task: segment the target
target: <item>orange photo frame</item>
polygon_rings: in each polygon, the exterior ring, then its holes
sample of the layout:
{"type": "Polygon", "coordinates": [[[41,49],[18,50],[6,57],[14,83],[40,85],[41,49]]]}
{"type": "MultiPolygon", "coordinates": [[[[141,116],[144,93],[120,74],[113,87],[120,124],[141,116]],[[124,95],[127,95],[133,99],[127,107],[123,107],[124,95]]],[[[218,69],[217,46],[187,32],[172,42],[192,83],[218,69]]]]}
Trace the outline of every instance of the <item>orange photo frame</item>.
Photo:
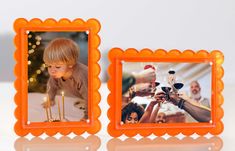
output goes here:
{"type": "Polygon", "coordinates": [[[155,51],[148,49],[143,49],[139,51],[133,48],[125,50],[118,48],[112,48],[109,53],[108,56],[110,63],[108,70],[109,77],[108,86],[110,93],[108,97],[108,103],[110,107],[107,114],[110,121],[108,128],[108,133],[114,137],[118,137],[124,134],[129,137],[132,137],[138,134],[145,137],[152,134],[159,136],[166,134],[173,136],[177,135],[181,133],[187,136],[197,133],[199,135],[204,135],[208,133],[215,135],[220,134],[223,130],[223,124],[221,120],[223,116],[223,110],[221,106],[224,100],[222,95],[222,91],[224,87],[222,79],[224,72],[222,65],[224,58],[223,54],[220,51],[216,50],[209,52],[205,50],[201,50],[196,52],[192,50],[179,51],[175,49],[168,51],[161,49],[155,51]],[[163,123],[159,124],[157,123],[147,123],[125,124],[121,123],[122,107],[122,85],[123,63],[125,62],[147,62],[180,63],[206,63],[210,64],[211,68],[211,110],[210,115],[211,119],[209,122],[189,123],[163,123]]]}
{"type": "Polygon", "coordinates": [[[101,126],[100,122],[98,118],[101,112],[98,105],[100,101],[101,97],[98,91],[101,83],[98,76],[100,71],[100,67],[98,63],[100,57],[100,53],[98,48],[100,43],[100,38],[98,34],[100,30],[101,26],[98,20],[94,19],[90,19],[86,21],[79,18],[72,21],[68,19],[61,19],[58,21],[50,18],[43,21],[36,18],[29,21],[23,18],[18,18],[14,23],[14,28],[16,35],[14,41],[16,48],[14,56],[16,61],[15,70],[14,70],[16,77],[15,83],[14,83],[16,91],[15,100],[16,106],[15,112],[16,122],[14,127],[16,134],[20,136],[24,136],[30,133],[35,136],[38,136],[44,133],[50,136],[54,136],[57,132],[63,135],[67,135],[72,132],[78,135],[87,132],[91,134],[95,134],[100,130],[101,126]],[[87,54],[88,74],[88,102],[87,107],[88,113],[88,120],[84,121],[62,122],[28,122],[28,116],[27,112],[28,106],[28,83],[27,85],[28,79],[28,31],[43,32],[88,32],[87,44],[88,56],[87,54]]]}

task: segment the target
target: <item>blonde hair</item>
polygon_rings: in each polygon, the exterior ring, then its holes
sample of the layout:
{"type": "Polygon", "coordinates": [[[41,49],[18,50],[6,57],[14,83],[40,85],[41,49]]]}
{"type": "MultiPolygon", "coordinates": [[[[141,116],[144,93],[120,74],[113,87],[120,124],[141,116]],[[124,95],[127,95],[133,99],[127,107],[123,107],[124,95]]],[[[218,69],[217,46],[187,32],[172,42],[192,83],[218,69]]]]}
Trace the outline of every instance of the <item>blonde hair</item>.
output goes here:
{"type": "Polygon", "coordinates": [[[44,62],[50,64],[60,62],[62,62],[68,65],[74,65],[77,63],[80,51],[78,46],[73,40],[66,38],[57,38],[53,40],[47,45],[47,46],[44,51],[43,58],[44,62]]]}

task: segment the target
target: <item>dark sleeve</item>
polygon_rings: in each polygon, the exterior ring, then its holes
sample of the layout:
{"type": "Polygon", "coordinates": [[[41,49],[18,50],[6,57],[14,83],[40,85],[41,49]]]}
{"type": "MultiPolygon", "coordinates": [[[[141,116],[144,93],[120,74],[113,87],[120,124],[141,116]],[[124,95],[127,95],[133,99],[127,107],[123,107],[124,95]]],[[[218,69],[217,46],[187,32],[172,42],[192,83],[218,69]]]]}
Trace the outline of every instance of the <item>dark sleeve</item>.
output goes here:
{"type": "Polygon", "coordinates": [[[127,73],[123,73],[122,78],[122,94],[123,94],[128,91],[129,88],[134,85],[136,81],[133,75],[127,73]]]}

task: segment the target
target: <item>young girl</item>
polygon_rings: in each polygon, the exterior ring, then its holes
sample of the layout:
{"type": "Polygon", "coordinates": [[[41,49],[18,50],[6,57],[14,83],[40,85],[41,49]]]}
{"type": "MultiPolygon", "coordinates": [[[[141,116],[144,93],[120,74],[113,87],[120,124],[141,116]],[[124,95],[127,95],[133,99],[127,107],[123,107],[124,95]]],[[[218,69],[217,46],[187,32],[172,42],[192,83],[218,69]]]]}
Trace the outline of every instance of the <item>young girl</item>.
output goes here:
{"type": "Polygon", "coordinates": [[[132,124],[139,123],[139,121],[143,115],[144,113],[144,108],[140,105],[139,105],[136,103],[131,102],[127,104],[122,110],[122,119],[121,119],[123,123],[128,124],[132,124]]]}
{"type": "MultiPolygon", "coordinates": [[[[49,96],[50,102],[52,106],[55,104],[55,95],[59,92],[64,91],[66,95],[72,96],[80,98],[84,100],[84,102],[79,102],[75,103],[75,107],[77,103],[78,104],[84,104],[84,108],[80,108],[80,109],[84,109],[84,119],[87,119],[87,104],[88,82],[88,70],[87,66],[83,64],[78,62],[79,54],[79,49],[76,43],[73,41],[69,39],[65,38],[57,38],[53,40],[52,40],[44,50],[43,59],[47,66],[50,77],[47,84],[48,89],[47,90],[49,96]]],[[[46,103],[45,102],[42,106],[47,107],[46,103]]]]}

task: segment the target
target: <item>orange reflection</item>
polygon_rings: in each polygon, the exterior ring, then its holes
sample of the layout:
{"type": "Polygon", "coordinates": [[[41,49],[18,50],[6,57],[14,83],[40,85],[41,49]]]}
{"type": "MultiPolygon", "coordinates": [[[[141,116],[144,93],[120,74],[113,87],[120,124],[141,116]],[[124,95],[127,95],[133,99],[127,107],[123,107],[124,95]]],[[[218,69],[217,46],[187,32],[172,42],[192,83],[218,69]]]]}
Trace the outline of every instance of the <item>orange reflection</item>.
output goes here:
{"type": "Polygon", "coordinates": [[[185,151],[191,150],[189,151],[219,151],[222,149],[223,143],[222,139],[216,136],[213,137],[208,139],[204,137],[200,137],[196,139],[194,139],[190,137],[186,137],[182,139],[181,140],[176,137],[172,137],[168,139],[167,140],[161,137],[158,137],[152,140],[148,138],[143,138],[139,140],[137,140],[134,138],[129,138],[123,141],[117,138],[114,138],[109,141],[107,145],[108,151],[128,151],[132,150],[137,151],[145,151],[143,150],[152,151],[158,150],[165,151],[172,151],[176,150],[185,151]]]}
{"type": "Polygon", "coordinates": [[[44,140],[39,137],[36,137],[31,140],[29,140],[25,138],[22,137],[17,139],[15,142],[15,150],[18,151],[42,151],[40,150],[47,151],[57,150],[62,151],[77,151],[81,150],[92,151],[96,151],[100,146],[101,142],[99,137],[94,135],[92,135],[84,139],[82,136],[77,136],[73,138],[72,139],[66,136],[63,136],[59,139],[57,139],[53,137],[49,137],[44,140]]]}

